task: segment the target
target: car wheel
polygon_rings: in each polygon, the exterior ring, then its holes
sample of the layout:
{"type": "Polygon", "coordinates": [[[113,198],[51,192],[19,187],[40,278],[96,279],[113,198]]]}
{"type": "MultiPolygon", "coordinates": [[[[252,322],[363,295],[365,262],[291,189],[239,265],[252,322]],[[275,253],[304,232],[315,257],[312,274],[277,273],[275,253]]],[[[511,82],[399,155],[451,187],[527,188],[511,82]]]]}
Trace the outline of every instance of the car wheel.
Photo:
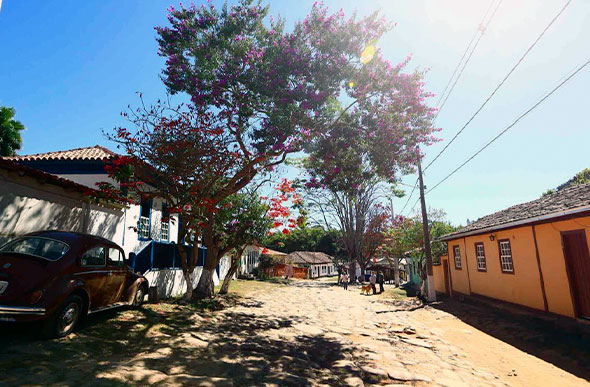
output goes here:
{"type": "Polygon", "coordinates": [[[57,338],[66,336],[73,331],[81,315],[83,307],[83,302],[80,296],[74,295],[70,295],[66,300],[56,314],[45,322],[43,329],[45,336],[53,338],[57,337],[57,338]]]}
{"type": "Polygon", "coordinates": [[[137,290],[135,296],[133,303],[133,306],[137,308],[141,306],[144,302],[145,297],[146,293],[145,291],[145,287],[140,285],[137,290]]]}

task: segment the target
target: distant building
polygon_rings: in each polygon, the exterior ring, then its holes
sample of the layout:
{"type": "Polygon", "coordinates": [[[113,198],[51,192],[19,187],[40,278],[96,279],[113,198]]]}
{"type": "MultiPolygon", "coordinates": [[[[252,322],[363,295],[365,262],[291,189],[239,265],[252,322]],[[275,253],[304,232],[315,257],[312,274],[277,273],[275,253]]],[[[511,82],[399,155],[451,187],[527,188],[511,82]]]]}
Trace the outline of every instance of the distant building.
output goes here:
{"type": "Polygon", "coordinates": [[[308,274],[309,278],[315,278],[327,276],[333,276],[338,274],[332,257],[322,252],[297,251],[290,253],[287,257],[287,262],[288,262],[297,267],[304,267],[308,268],[308,274]]]}
{"type": "Polygon", "coordinates": [[[269,249],[258,245],[247,245],[242,254],[239,271],[240,275],[248,276],[253,274],[254,269],[258,268],[260,261],[260,255],[263,254],[270,256],[274,258],[283,258],[287,256],[287,254],[269,249]]]}

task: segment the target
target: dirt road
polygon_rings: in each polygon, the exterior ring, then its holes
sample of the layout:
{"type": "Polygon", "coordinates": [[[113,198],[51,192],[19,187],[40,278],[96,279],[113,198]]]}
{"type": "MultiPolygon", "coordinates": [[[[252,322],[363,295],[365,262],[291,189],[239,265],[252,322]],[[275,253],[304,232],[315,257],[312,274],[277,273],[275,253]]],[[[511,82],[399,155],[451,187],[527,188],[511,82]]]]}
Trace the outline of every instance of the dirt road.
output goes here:
{"type": "Polygon", "coordinates": [[[239,284],[248,296],[235,306],[213,313],[200,311],[190,307],[172,304],[148,305],[141,310],[114,313],[91,319],[73,335],[64,339],[49,342],[23,337],[21,329],[9,328],[0,334],[0,341],[6,343],[0,354],[0,385],[33,384],[56,385],[90,384],[241,385],[393,385],[398,384],[456,386],[528,386],[532,385],[565,386],[586,385],[584,380],[492,337],[466,324],[447,312],[429,307],[424,308],[410,300],[395,301],[389,293],[377,296],[363,296],[356,287],[347,292],[327,282],[300,281],[287,285],[253,282],[239,284]]]}

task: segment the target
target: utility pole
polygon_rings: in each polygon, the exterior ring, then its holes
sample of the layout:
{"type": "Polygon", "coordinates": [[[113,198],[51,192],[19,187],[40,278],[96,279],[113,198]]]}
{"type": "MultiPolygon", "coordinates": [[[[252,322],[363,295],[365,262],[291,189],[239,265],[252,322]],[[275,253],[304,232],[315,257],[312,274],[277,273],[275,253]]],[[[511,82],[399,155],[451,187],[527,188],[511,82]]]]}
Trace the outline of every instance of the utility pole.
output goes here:
{"type": "Polygon", "coordinates": [[[420,197],[422,213],[422,217],[424,238],[424,248],[426,256],[427,275],[428,295],[427,299],[430,303],[436,301],[436,295],[434,285],[433,270],[431,249],[430,242],[428,222],[427,215],[427,211],[425,201],[424,188],[422,172],[420,159],[418,158],[419,185],[420,191],[420,197]]]}

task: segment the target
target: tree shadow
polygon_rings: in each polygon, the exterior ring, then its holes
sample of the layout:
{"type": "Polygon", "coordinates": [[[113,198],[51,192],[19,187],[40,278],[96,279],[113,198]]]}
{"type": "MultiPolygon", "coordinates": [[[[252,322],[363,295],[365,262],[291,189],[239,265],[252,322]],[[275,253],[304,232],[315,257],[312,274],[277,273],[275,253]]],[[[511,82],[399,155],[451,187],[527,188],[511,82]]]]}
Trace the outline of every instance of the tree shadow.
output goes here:
{"type": "Polygon", "coordinates": [[[546,317],[537,315],[531,312],[512,311],[508,308],[472,303],[462,303],[449,299],[444,299],[443,301],[429,306],[453,315],[465,323],[519,349],[536,357],[544,360],[568,372],[586,380],[590,380],[590,329],[572,320],[556,317],[546,317]]]}
{"type": "Polygon", "coordinates": [[[357,367],[334,367],[336,361],[353,358],[352,349],[339,340],[322,335],[298,334],[290,327],[307,321],[305,317],[294,316],[274,317],[252,313],[248,306],[220,312],[203,312],[188,306],[162,304],[134,310],[111,311],[92,315],[82,322],[74,334],[58,340],[41,340],[33,330],[34,325],[24,324],[1,326],[0,339],[5,348],[0,353],[0,368],[5,370],[0,377],[0,384],[70,384],[79,383],[104,385],[168,383],[195,385],[206,383],[217,385],[255,385],[268,384],[302,386],[315,384],[342,385],[345,378],[352,376],[362,377],[357,367]]]}

